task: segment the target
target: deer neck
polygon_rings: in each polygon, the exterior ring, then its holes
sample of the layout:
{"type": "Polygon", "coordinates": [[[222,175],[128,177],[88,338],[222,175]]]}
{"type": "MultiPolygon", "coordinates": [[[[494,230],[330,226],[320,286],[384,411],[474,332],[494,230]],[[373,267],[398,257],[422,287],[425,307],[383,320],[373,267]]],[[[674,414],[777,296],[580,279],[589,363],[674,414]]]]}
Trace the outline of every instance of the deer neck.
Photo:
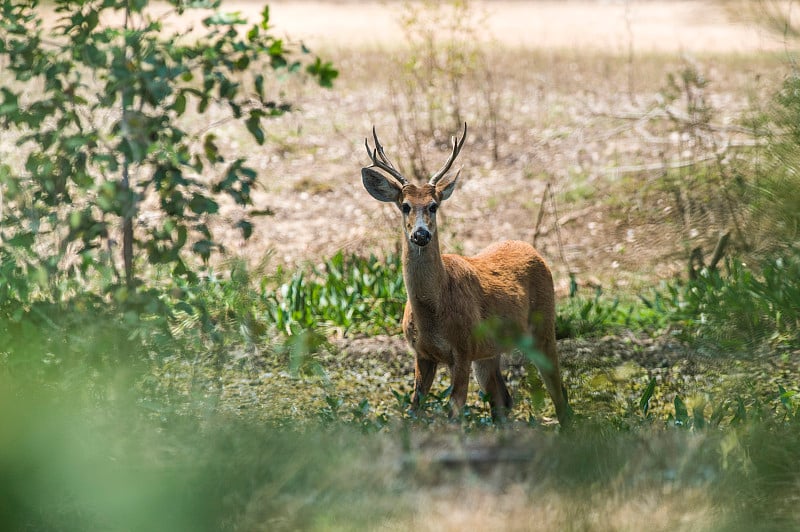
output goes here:
{"type": "Polygon", "coordinates": [[[409,301],[417,314],[426,310],[435,312],[438,307],[447,275],[444,266],[439,248],[438,235],[434,234],[432,240],[424,247],[417,246],[404,239],[403,250],[403,272],[409,301]]]}

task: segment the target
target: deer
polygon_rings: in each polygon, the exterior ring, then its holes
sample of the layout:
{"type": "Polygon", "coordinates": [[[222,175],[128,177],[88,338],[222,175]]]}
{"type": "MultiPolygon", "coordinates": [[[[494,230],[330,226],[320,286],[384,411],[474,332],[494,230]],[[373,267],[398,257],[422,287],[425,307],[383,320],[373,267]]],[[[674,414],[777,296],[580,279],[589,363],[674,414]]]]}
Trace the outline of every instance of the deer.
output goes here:
{"type": "Polygon", "coordinates": [[[461,173],[461,168],[453,175],[450,171],[464,144],[467,134],[466,122],[462,136],[451,137],[452,152],[442,167],[425,184],[415,184],[406,179],[387,157],[373,125],[374,149],[365,138],[365,146],[372,165],[361,168],[362,183],[368,193],[377,201],[395,204],[402,215],[402,271],[407,294],[402,323],[404,335],[415,356],[414,385],[410,408],[412,413],[418,412],[422,399],[429,393],[439,364],[448,366],[451,379],[449,414],[451,418],[459,418],[466,403],[471,368],[482,391],[488,395],[493,421],[504,421],[512,406],[512,400],[501,371],[501,356],[509,343],[476,332],[485,323],[500,323],[502,331],[515,331],[532,336],[536,349],[544,355],[533,359],[553,403],[560,425],[568,427],[571,412],[560,372],[555,332],[555,297],[552,273],[546,262],[534,247],[527,242],[510,240],[494,243],[473,257],[441,253],[436,219],[442,203],[451,197],[461,173]]]}

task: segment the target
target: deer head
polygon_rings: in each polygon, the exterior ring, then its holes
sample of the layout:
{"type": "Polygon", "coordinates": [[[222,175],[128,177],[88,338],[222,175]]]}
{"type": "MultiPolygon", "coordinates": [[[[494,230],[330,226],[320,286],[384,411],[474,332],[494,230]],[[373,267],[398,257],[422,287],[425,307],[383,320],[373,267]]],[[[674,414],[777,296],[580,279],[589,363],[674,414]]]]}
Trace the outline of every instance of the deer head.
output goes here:
{"type": "Polygon", "coordinates": [[[362,181],[367,191],[376,199],[383,202],[394,202],[402,213],[405,236],[410,243],[423,248],[432,240],[436,231],[436,213],[441,203],[449,198],[454,189],[461,169],[453,176],[445,177],[463,146],[468,129],[465,122],[463,134],[460,141],[456,135],[452,139],[453,148],[449,159],[425,184],[417,185],[409,182],[394,166],[386,156],[373,126],[374,149],[370,149],[369,142],[365,139],[365,146],[372,162],[371,166],[362,168],[362,181]]]}

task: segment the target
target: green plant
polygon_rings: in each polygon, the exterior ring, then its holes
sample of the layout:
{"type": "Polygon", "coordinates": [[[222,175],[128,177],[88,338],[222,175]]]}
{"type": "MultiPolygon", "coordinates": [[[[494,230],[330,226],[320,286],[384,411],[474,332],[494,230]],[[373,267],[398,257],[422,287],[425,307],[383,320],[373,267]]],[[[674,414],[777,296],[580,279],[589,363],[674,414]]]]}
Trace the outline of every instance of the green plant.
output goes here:
{"type": "MultiPolygon", "coordinates": [[[[0,121],[14,139],[13,150],[4,149],[0,170],[3,204],[0,238],[4,273],[25,274],[56,291],[59,279],[97,282],[121,303],[144,306],[136,277],[137,257],[144,252],[150,265],[170,265],[173,276],[195,279],[194,267],[185,261],[188,253],[206,260],[220,245],[208,224],[224,200],[247,206],[257,174],[244,158],[223,154],[216,131],[189,120],[190,109],[200,116],[214,110],[241,126],[258,144],[264,143],[263,119],[286,112],[292,107],[268,94],[269,72],[299,73],[303,69],[302,56],[287,43],[270,34],[268,7],[263,10],[261,22],[245,30],[246,21],[237,14],[208,11],[198,35],[166,31],[164,17],[155,18],[147,0],[55,1],[58,24],[45,24],[38,3],[5,1],[0,4],[0,55],[9,74],[0,87],[0,121]]],[[[327,87],[338,74],[330,64],[317,58],[306,62],[305,71],[327,87]]],[[[192,2],[170,1],[174,18],[194,9],[218,9],[220,2],[192,2]]],[[[253,226],[245,217],[234,222],[247,239],[253,226]]]]}
{"type": "Polygon", "coordinates": [[[736,351],[765,344],[790,347],[797,346],[800,326],[800,252],[795,249],[784,255],[762,261],[760,268],[754,268],[737,259],[727,259],[724,273],[718,270],[703,269],[695,280],[666,287],[669,294],[664,300],[668,301],[672,322],[683,327],[686,337],[713,342],[724,350],[730,349],[736,351]]]}
{"type": "Polygon", "coordinates": [[[314,268],[309,272],[300,271],[279,287],[276,294],[270,297],[267,309],[269,321],[286,334],[295,334],[304,329],[339,330],[343,334],[362,333],[369,334],[398,332],[406,298],[399,256],[392,253],[382,260],[374,256],[364,258],[354,255],[347,257],[340,252],[324,262],[322,268],[314,268]]]}
{"type": "Polygon", "coordinates": [[[657,295],[653,302],[641,297],[636,301],[624,304],[618,296],[612,299],[607,298],[600,287],[595,288],[594,297],[586,297],[579,294],[577,283],[573,276],[569,298],[557,305],[556,330],[558,338],[593,336],[606,334],[623,329],[653,332],[661,329],[667,324],[667,314],[662,305],[661,296],[657,295]]]}

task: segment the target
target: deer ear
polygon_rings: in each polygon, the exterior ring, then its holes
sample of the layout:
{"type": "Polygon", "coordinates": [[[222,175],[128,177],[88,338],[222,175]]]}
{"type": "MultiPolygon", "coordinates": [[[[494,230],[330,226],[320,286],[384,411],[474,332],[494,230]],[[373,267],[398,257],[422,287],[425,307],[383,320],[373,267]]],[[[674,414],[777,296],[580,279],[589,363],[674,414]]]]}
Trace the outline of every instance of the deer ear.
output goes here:
{"type": "Polygon", "coordinates": [[[400,196],[401,190],[398,184],[391,180],[379,172],[370,167],[364,167],[361,172],[363,185],[373,198],[383,202],[397,202],[400,196]]]}
{"type": "Polygon", "coordinates": [[[460,168],[455,175],[451,177],[447,177],[443,179],[436,185],[436,189],[440,196],[441,201],[447,200],[451,195],[455,188],[458,179],[460,175],[461,170],[460,168]]]}

